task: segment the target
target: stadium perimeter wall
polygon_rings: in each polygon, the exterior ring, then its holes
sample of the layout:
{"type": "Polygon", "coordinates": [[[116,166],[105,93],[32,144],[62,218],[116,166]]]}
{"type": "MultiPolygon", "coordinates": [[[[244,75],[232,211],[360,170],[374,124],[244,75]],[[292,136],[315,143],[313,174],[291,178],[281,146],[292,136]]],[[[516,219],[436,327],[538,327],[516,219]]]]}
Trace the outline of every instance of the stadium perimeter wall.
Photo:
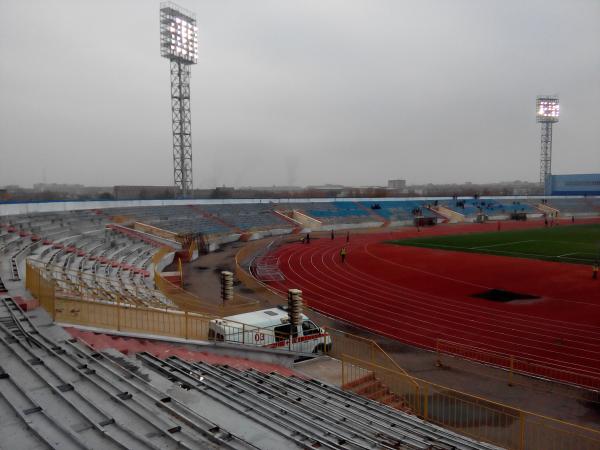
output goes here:
{"type": "MultiPolygon", "coordinates": [[[[385,202],[390,201],[424,201],[447,200],[451,197],[388,197],[378,198],[366,197],[364,198],[276,198],[254,199],[207,199],[155,200],[129,200],[107,201],[64,201],[48,202],[0,203],[0,216],[48,212],[62,212],[67,211],[133,207],[164,206],[189,205],[212,205],[273,203],[278,204],[313,203],[359,201],[385,202]]],[[[507,200],[540,199],[548,198],[545,196],[482,196],[481,199],[502,199],[507,200]]],[[[561,196],[565,198],[573,198],[574,194],[561,196]]],[[[473,198],[464,196],[458,199],[466,199],[473,198]]]]}

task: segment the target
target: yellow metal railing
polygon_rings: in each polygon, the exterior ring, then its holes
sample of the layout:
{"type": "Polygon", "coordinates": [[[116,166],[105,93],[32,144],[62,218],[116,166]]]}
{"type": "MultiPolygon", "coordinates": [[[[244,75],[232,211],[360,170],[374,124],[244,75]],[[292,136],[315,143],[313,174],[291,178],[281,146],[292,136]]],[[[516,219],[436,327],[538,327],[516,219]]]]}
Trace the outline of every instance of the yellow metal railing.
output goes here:
{"type": "Polygon", "coordinates": [[[117,215],[111,217],[112,222],[119,224],[122,224],[132,222],[136,219],[132,216],[122,215],[117,215]]]}
{"type": "Polygon", "coordinates": [[[242,267],[242,263],[260,250],[266,247],[268,242],[264,240],[252,241],[243,246],[235,255],[235,277],[239,280],[247,287],[259,292],[268,290],[253,277],[242,267]]]}
{"type": "Polygon", "coordinates": [[[471,357],[467,354],[463,355],[438,350],[437,359],[437,365],[440,367],[450,367],[454,358],[459,359],[469,359],[487,366],[492,366],[504,369],[490,372],[486,372],[485,376],[499,383],[505,383],[509,386],[518,386],[524,389],[531,390],[543,389],[548,394],[554,396],[561,396],[571,400],[575,400],[587,404],[589,408],[596,409],[600,408],[600,391],[571,383],[556,382],[556,378],[550,379],[551,384],[547,382],[549,377],[543,375],[521,370],[519,364],[515,364],[516,358],[513,359],[512,368],[510,365],[510,355],[504,355],[509,363],[508,367],[500,365],[496,359],[485,361],[471,357]],[[530,378],[539,379],[539,384],[530,378]]]}
{"type": "MultiPolygon", "coordinates": [[[[220,330],[225,330],[225,336],[219,336],[209,333],[211,320],[216,317],[193,312],[153,308],[121,302],[119,297],[114,301],[98,298],[93,300],[77,298],[77,292],[71,292],[67,297],[64,290],[58,288],[56,280],[44,268],[28,262],[26,268],[26,287],[57,323],[86,326],[107,330],[165,336],[195,340],[213,340],[259,346],[268,344],[273,335],[273,330],[257,327],[228,320],[226,325],[221,324],[220,330]]],[[[276,346],[281,350],[287,350],[288,346],[276,346]]]]}
{"type": "Polygon", "coordinates": [[[405,372],[371,362],[369,358],[358,358],[342,353],[342,385],[345,389],[354,390],[365,397],[376,398],[376,393],[388,392],[403,400],[397,407],[411,412],[426,420],[470,437],[509,449],[524,450],[600,450],[600,432],[595,430],[526,411],[439,385],[409,375],[405,372]]]}
{"type": "Polygon", "coordinates": [[[172,248],[168,247],[164,246],[166,247],[162,247],[152,256],[151,260],[155,267],[156,267],[157,264],[161,262],[164,257],[169,253],[173,252],[174,251],[172,248]]]}
{"type": "Polygon", "coordinates": [[[53,320],[57,322],[94,327],[110,330],[135,332],[177,337],[188,339],[206,340],[208,336],[208,327],[211,317],[187,312],[145,307],[121,301],[117,294],[116,300],[97,297],[94,301],[78,298],[76,292],[67,293],[57,287],[56,281],[47,273],[43,267],[38,267],[28,261],[26,267],[26,287],[34,297],[38,299],[41,306],[52,315],[53,320]]]}
{"type": "Polygon", "coordinates": [[[236,278],[242,282],[247,287],[252,289],[256,292],[265,293],[272,293],[276,295],[269,287],[255,278],[248,272],[244,266],[244,263],[248,261],[274,243],[280,245],[286,243],[298,241],[299,239],[297,234],[278,237],[274,239],[264,239],[248,242],[235,254],[235,272],[236,278]]]}
{"type": "MultiPolygon", "coordinates": [[[[43,273],[45,278],[56,282],[56,291],[66,298],[72,298],[92,301],[117,302],[117,297],[120,303],[152,307],[177,309],[176,306],[165,305],[162,301],[148,294],[143,300],[141,293],[152,294],[152,290],[138,287],[132,284],[128,290],[123,286],[114,285],[120,280],[104,277],[95,273],[84,272],[72,269],[68,269],[58,265],[45,263],[29,258],[26,263],[26,274],[43,273]]],[[[35,274],[32,278],[36,278],[35,274]]]]}
{"type": "Polygon", "coordinates": [[[361,359],[366,359],[371,363],[376,365],[400,372],[410,378],[410,375],[402,368],[373,340],[354,335],[332,328],[328,328],[327,331],[330,336],[332,344],[327,353],[334,358],[339,359],[344,355],[361,359]]]}
{"type": "Polygon", "coordinates": [[[136,221],[134,224],[133,229],[139,231],[169,240],[176,241],[178,236],[177,233],[171,232],[142,222],[136,221]]]}
{"type": "MultiPolygon", "coordinates": [[[[591,373],[584,373],[546,365],[518,356],[485,350],[474,346],[454,342],[442,339],[438,339],[436,343],[436,349],[438,356],[438,363],[441,364],[442,355],[445,354],[471,360],[485,364],[500,367],[506,369],[508,384],[514,384],[514,374],[520,374],[550,379],[574,385],[588,389],[593,389],[597,394],[600,389],[600,377],[596,376],[591,373]]],[[[600,396],[597,396],[599,401],[600,396]]]]}
{"type": "MultiPolygon", "coordinates": [[[[256,310],[259,304],[257,300],[250,300],[236,296],[232,301],[225,305],[217,305],[199,297],[172,283],[163,277],[160,272],[155,271],[154,280],[156,288],[161,292],[182,310],[186,311],[190,311],[222,317],[233,315],[256,310]]],[[[154,255],[152,260],[155,266],[172,250],[167,248],[162,248],[154,255]]]]}
{"type": "MultiPolygon", "coordinates": [[[[208,301],[192,294],[162,277],[159,273],[155,272],[155,284],[157,289],[172,302],[172,305],[167,305],[157,299],[138,296],[137,291],[115,290],[110,289],[118,280],[70,269],[65,269],[61,266],[44,264],[38,261],[28,260],[26,264],[26,283],[32,283],[30,290],[35,297],[39,288],[34,284],[41,282],[36,280],[52,281],[56,296],[66,299],[81,300],[94,302],[115,303],[132,306],[147,307],[152,309],[185,311],[213,317],[223,317],[256,310],[259,304],[258,300],[252,300],[237,298],[225,305],[219,305],[208,301]],[[60,274],[62,278],[56,278],[56,274],[60,274]]],[[[153,257],[153,262],[157,264],[171,249],[161,249],[153,257]]]]}
{"type": "Polygon", "coordinates": [[[256,310],[259,306],[258,300],[251,300],[235,296],[233,300],[224,305],[220,305],[210,302],[195,295],[172,283],[162,276],[160,272],[155,272],[155,285],[158,290],[182,310],[187,311],[191,311],[220,317],[224,317],[256,310]]]}
{"type": "MultiPolygon", "coordinates": [[[[259,304],[258,300],[251,300],[237,296],[230,303],[223,305],[217,305],[191,293],[165,279],[160,272],[155,271],[154,281],[157,289],[161,292],[182,310],[186,311],[190,311],[222,317],[233,315],[256,310],[259,304]]],[[[153,262],[156,266],[171,250],[167,248],[161,248],[153,257],[153,262]]]]}
{"type": "Polygon", "coordinates": [[[147,308],[133,307],[117,304],[105,304],[80,300],[66,299],[57,297],[54,301],[54,320],[59,323],[88,326],[109,330],[165,336],[196,340],[208,340],[208,333],[210,318],[192,313],[176,311],[164,311],[147,308]]]}

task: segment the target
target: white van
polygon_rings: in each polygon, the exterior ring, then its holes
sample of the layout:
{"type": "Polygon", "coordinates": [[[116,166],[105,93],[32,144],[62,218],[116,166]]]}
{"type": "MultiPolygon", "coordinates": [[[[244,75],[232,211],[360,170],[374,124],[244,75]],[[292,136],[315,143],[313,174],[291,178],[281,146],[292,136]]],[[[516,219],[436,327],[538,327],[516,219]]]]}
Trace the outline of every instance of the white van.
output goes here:
{"type": "Polygon", "coordinates": [[[284,308],[271,308],[268,309],[211,320],[209,330],[209,340],[277,348],[308,353],[316,353],[331,348],[331,338],[326,332],[311,321],[306,315],[302,314],[302,322],[292,331],[288,313],[284,308]],[[290,342],[290,331],[292,338],[290,342]]]}

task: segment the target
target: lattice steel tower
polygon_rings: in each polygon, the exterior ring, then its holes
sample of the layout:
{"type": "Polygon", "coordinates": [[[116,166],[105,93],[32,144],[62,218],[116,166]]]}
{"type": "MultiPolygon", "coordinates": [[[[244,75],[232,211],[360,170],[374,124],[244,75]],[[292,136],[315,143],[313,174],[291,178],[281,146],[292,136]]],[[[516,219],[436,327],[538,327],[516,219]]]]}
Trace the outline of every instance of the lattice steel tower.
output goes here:
{"type": "Polygon", "coordinates": [[[195,15],[188,11],[172,3],[168,2],[160,4],[160,40],[161,56],[170,59],[171,96],[174,174],[175,196],[186,198],[192,195],[193,189],[192,162],[191,115],[190,106],[190,85],[191,65],[197,63],[198,51],[198,36],[195,15]]]}
{"type": "Polygon", "coordinates": [[[559,121],[559,100],[557,96],[538,96],[536,100],[536,121],[541,124],[541,141],[540,164],[540,182],[544,188],[545,195],[548,195],[549,183],[548,183],[551,172],[552,148],[552,124],[559,121]]]}

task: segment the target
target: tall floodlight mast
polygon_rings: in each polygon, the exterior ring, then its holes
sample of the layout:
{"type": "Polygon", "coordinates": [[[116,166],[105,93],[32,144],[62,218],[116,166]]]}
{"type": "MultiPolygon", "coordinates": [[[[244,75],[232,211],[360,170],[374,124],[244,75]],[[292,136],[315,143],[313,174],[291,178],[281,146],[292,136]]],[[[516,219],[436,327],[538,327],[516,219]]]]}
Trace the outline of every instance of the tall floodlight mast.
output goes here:
{"type": "Polygon", "coordinates": [[[170,60],[171,99],[173,146],[174,177],[175,195],[185,198],[191,196],[193,189],[192,164],[191,116],[190,105],[190,83],[191,65],[197,63],[198,51],[198,32],[194,14],[172,3],[168,2],[160,4],[160,42],[161,56],[170,60]]]}
{"type": "Polygon", "coordinates": [[[536,100],[536,121],[541,124],[541,142],[540,165],[540,182],[544,188],[545,196],[550,194],[549,178],[551,174],[552,146],[552,124],[558,122],[560,109],[559,104],[559,100],[557,96],[551,96],[545,95],[543,96],[538,96],[536,100]]]}

